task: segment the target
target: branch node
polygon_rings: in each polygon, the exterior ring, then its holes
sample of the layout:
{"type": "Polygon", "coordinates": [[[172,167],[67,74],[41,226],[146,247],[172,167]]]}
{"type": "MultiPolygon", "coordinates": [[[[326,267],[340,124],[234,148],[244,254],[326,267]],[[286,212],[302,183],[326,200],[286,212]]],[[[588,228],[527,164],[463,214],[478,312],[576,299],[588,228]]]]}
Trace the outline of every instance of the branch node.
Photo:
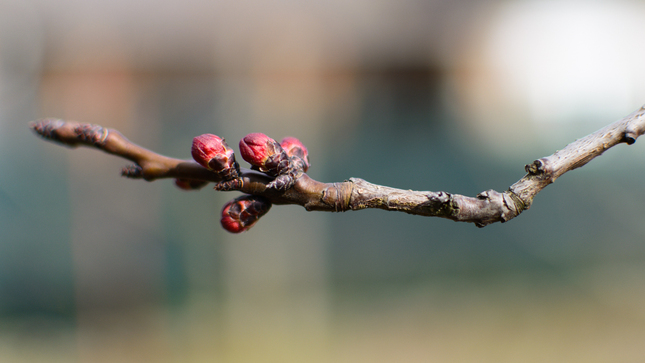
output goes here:
{"type": "Polygon", "coordinates": [[[506,201],[501,193],[491,189],[480,193],[476,197],[480,200],[484,200],[483,204],[479,204],[477,213],[478,217],[473,221],[478,228],[481,228],[493,223],[507,220],[503,217],[508,211],[508,209],[504,207],[506,201]]]}
{"type": "Polygon", "coordinates": [[[426,196],[431,203],[435,204],[444,204],[450,201],[451,197],[452,196],[448,193],[441,191],[437,192],[434,192],[426,195],[426,196]]]}
{"type": "MultiPolygon", "coordinates": [[[[334,183],[327,188],[323,190],[323,194],[321,199],[323,203],[334,208],[333,212],[342,212],[346,211],[350,209],[351,183],[334,183]]],[[[349,180],[353,182],[354,177],[349,180]]]]}
{"type": "Polygon", "coordinates": [[[72,147],[76,147],[77,145],[62,141],[58,132],[57,132],[60,127],[64,126],[66,122],[60,119],[51,118],[47,118],[37,121],[39,122],[30,122],[29,127],[33,130],[40,136],[46,139],[66,145],[72,147]]]}
{"type": "Polygon", "coordinates": [[[432,215],[440,216],[448,218],[458,214],[460,208],[459,204],[455,202],[452,194],[441,191],[437,192],[432,192],[425,195],[428,200],[427,204],[432,215]]]}
{"type": "Polygon", "coordinates": [[[630,145],[634,144],[639,136],[637,132],[633,130],[630,126],[628,126],[625,131],[623,135],[622,141],[630,145]]]}
{"type": "Polygon", "coordinates": [[[509,189],[503,195],[504,203],[508,210],[507,212],[502,213],[503,222],[506,222],[516,217],[525,210],[530,209],[530,200],[526,201],[522,200],[519,196],[509,189]]]}
{"type": "Polygon", "coordinates": [[[280,191],[284,191],[292,187],[295,183],[297,178],[291,172],[286,174],[281,174],[275,177],[275,179],[268,184],[267,187],[269,189],[274,189],[280,191]]]}
{"type": "Polygon", "coordinates": [[[535,160],[532,164],[529,164],[525,165],[525,170],[528,174],[533,175],[541,175],[546,173],[546,162],[545,158],[535,160]]]}
{"type": "Polygon", "coordinates": [[[490,195],[489,193],[493,190],[488,190],[486,191],[480,192],[480,193],[476,195],[477,199],[483,200],[488,199],[490,199],[490,195]]]}

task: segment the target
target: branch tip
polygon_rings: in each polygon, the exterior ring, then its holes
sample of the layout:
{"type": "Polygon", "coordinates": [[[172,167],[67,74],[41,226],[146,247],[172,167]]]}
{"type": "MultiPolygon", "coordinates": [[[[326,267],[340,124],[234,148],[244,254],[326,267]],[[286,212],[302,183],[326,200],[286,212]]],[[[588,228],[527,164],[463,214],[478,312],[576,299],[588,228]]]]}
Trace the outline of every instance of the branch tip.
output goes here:
{"type": "Polygon", "coordinates": [[[65,123],[63,120],[54,118],[46,118],[37,121],[33,121],[28,124],[29,128],[35,132],[41,137],[45,139],[57,142],[66,144],[70,146],[76,146],[68,143],[64,143],[61,139],[57,131],[61,127],[65,125],[65,123]]]}

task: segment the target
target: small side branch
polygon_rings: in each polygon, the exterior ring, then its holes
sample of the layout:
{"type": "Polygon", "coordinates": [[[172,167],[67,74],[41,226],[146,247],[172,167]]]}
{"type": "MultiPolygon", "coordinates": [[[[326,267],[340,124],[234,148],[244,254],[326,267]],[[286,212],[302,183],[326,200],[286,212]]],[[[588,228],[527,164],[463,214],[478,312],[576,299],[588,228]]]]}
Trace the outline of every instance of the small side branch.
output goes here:
{"type": "MultiPolygon", "coordinates": [[[[536,160],[525,166],[526,175],[503,192],[489,190],[472,197],[442,192],[404,190],[373,184],[359,178],[351,178],[347,181],[338,183],[324,183],[313,180],[305,173],[308,162],[283,153],[279,145],[269,137],[272,155],[265,165],[277,165],[271,170],[255,166],[256,170],[243,168],[228,178],[226,173],[212,171],[194,161],[171,158],[152,152],[130,141],[117,131],[96,125],[67,122],[56,119],[44,119],[29,125],[39,135],[48,140],[72,147],[82,146],[93,147],[135,163],[123,168],[122,176],[150,181],[166,178],[191,181],[197,186],[201,182],[213,182],[217,190],[237,190],[262,200],[262,205],[279,204],[297,204],[309,211],[327,211],[336,212],[374,208],[425,216],[431,216],[472,223],[480,227],[496,222],[505,222],[514,218],[530,207],[535,196],[543,189],[565,173],[584,165],[610,148],[620,143],[633,144],[637,138],[645,133],[645,105],[636,112],[585,137],[575,141],[551,155],[536,160]]],[[[254,205],[255,210],[260,210],[258,201],[237,200],[240,205],[254,205]]],[[[254,138],[248,142],[258,142],[254,138]]]]}

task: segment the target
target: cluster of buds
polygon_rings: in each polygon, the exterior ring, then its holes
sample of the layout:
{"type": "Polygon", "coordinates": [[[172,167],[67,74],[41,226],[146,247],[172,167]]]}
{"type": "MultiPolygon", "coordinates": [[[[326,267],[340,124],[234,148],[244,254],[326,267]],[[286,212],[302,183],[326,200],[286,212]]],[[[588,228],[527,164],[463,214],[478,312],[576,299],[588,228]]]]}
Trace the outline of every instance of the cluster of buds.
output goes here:
{"type": "Polygon", "coordinates": [[[259,218],[266,214],[269,210],[272,204],[266,199],[259,196],[249,195],[245,195],[228,202],[224,207],[222,211],[221,224],[223,228],[232,233],[240,233],[248,230],[257,222],[259,218]]]}
{"type": "MultiPolygon", "coordinates": [[[[280,144],[273,139],[261,133],[252,133],[244,137],[239,144],[240,151],[243,159],[252,164],[252,168],[275,178],[266,187],[278,190],[286,190],[292,187],[300,176],[308,170],[310,166],[307,149],[298,139],[291,137],[285,137],[280,144]]],[[[226,144],[225,140],[216,135],[210,134],[204,134],[194,138],[191,151],[194,160],[205,168],[217,174],[221,180],[214,188],[220,190],[238,190],[242,188],[241,174],[239,165],[235,160],[234,150],[226,144]]],[[[221,222],[223,228],[232,233],[238,233],[246,231],[252,227],[271,207],[271,202],[264,197],[253,195],[245,195],[229,202],[223,207],[221,222]]],[[[175,183],[180,189],[188,190],[199,189],[208,183],[204,181],[184,179],[176,179],[175,183]]]]}
{"type": "Polygon", "coordinates": [[[239,146],[242,157],[253,166],[253,168],[276,178],[266,187],[281,190],[286,190],[293,186],[297,178],[309,169],[308,153],[306,147],[297,139],[290,137],[285,138],[281,144],[266,135],[261,133],[251,133],[244,137],[240,142],[239,146]]]}

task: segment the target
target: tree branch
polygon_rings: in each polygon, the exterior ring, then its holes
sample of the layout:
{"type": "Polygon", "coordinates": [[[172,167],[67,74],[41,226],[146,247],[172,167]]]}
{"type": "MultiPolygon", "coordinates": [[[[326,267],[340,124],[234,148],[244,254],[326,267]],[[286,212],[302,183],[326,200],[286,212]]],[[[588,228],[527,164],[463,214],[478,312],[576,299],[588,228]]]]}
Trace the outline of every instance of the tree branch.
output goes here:
{"type": "MultiPolygon", "coordinates": [[[[66,122],[56,119],[45,119],[30,123],[30,128],[43,138],[72,147],[81,146],[95,147],[105,152],[130,160],[135,164],[123,168],[122,176],[150,181],[165,178],[192,181],[201,186],[206,182],[214,182],[217,190],[237,190],[262,199],[267,205],[265,214],[271,204],[297,204],[309,211],[330,211],[335,212],[373,208],[404,212],[417,215],[442,217],[456,221],[471,222],[480,227],[496,222],[507,222],[531,206],[534,196],[566,172],[581,167],[610,148],[620,143],[633,144],[645,131],[645,105],[637,111],[626,117],[568,145],[563,149],[525,166],[526,175],[502,193],[490,189],[472,197],[442,192],[404,190],[373,184],[359,178],[351,178],[347,181],[338,183],[324,183],[313,180],[304,171],[302,163],[291,166],[275,162],[281,169],[271,171],[255,166],[254,170],[241,168],[234,178],[225,180],[221,172],[214,172],[194,161],[171,158],[153,152],[131,142],[118,131],[95,125],[66,122]],[[282,189],[270,183],[286,172],[295,182],[282,189]]],[[[253,224],[258,217],[248,227],[253,224]]]]}

